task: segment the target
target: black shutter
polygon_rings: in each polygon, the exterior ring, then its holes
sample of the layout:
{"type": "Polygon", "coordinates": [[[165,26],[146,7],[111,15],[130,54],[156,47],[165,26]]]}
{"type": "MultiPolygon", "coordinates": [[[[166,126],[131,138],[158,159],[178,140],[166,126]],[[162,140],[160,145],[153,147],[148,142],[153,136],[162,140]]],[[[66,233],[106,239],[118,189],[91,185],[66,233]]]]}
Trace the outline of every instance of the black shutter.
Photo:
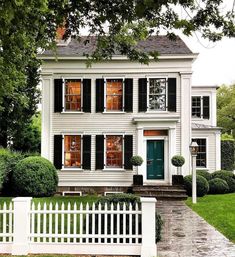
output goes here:
{"type": "Polygon", "coordinates": [[[140,78],[139,81],[139,98],[138,100],[139,112],[142,112],[147,111],[147,79],[145,78],[140,78]]]}
{"type": "Polygon", "coordinates": [[[176,78],[168,78],[168,111],[175,112],[176,112],[176,78]]]}
{"type": "Polygon", "coordinates": [[[203,96],[203,119],[209,119],[210,117],[210,103],[209,96],[203,96]]]}
{"type": "Polygon", "coordinates": [[[91,112],[91,79],[84,79],[83,82],[83,111],[86,112],[91,112]]]}
{"type": "Polygon", "coordinates": [[[57,169],[61,169],[62,167],[62,144],[63,142],[62,135],[54,135],[54,165],[56,168],[57,169]]]}
{"type": "Polygon", "coordinates": [[[104,136],[102,135],[96,135],[96,169],[103,169],[104,167],[104,136]]]}
{"type": "Polygon", "coordinates": [[[125,79],[125,91],[124,89],[125,93],[124,100],[125,105],[124,110],[127,112],[132,112],[133,110],[133,79],[125,79]]]}
{"type": "Polygon", "coordinates": [[[61,79],[54,79],[54,112],[62,112],[63,105],[62,103],[63,95],[62,97],[63,87],[63,80],[61,79]]]}
{"type": "Polygon", "coordinates": [[[91,135],[84,135],[83,138],[83,163],[82,167],[83,169],[87,169],[90,170],[91,168],[91,135]]]}
{"type": "Polygon", "coordinates": [[[131,169],[133,168],[131,163],[130,160],[133,155],[133,136],[131,135],[125,135],[124,140],[124,168],[127,169],[131,169]]]}
{"type": "Polygon", "coordinates": [[[104,110],[104,79],[96,79],[96,112],[103,112],[104,110]]]}

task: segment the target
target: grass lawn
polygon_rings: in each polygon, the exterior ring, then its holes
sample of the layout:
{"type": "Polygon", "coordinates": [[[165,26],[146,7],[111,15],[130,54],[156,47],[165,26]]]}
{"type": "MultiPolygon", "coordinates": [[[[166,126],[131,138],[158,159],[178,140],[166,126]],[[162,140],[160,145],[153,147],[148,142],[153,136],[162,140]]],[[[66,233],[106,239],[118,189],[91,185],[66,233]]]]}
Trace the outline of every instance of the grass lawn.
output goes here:
{"type": "Polygon", "coordinates": [[[192,198],[188,198],[186,204],[203,218],[210,224],[213,226],[225,236],[235,244],[235,193],[230,194],[218,195],[205,195],[207,196],[197,198],[199,203],[195,204],[192,204],[192,198]]]}

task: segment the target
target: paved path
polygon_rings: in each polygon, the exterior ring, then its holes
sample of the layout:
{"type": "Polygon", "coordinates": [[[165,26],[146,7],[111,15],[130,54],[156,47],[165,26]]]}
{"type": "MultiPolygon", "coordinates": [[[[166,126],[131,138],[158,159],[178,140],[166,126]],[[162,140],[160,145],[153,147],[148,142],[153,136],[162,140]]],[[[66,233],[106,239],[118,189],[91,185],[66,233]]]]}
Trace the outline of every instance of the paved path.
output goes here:
{"type": "Polygon", "coordinates": [[[161,214],[164,221],[162,241],[158,243],[158,257],[235,257],[235,244],[232,243],[200,217],[182,202],[180,201],[157,201],[157,211],[161,214]]]}

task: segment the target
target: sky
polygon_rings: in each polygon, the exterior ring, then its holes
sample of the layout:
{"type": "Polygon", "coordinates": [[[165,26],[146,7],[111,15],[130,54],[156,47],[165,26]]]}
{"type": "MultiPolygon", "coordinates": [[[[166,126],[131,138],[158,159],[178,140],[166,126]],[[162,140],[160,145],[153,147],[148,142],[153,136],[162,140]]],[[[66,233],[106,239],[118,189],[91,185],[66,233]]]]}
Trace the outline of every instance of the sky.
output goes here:
{"type": "Polygon", "coordinates": [[[235,39],[225,38],[219,42],[213,43],[206,41],[196,36],[188,37],[180,35],[189,48],[195,53],[200,53],[193,65],[192,85],[220,85],[225,84],[230,85],[235,83],[235,39]]]}

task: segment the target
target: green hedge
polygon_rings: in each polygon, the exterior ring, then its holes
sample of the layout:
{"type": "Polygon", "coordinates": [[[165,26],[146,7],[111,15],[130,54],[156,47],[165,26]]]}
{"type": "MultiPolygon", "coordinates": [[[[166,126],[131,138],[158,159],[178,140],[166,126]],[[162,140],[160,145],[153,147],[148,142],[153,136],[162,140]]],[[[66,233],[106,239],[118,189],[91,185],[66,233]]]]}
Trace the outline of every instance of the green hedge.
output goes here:
{"type": "Polygon", "coordinates": [[[205,178],[207,181],[211,180],[211,173],[207,172],[209,171],[203,170],[198,170],[197,169],[196,174],[201,176],[205,178]]]}
{"type": "Polygon", "coordinates": [[[229,187],[226,181],[222,179],[218,178],[215,178],[209,181],[209,193],[212,194],[224,194],[228,192],[229,192],[229,187]]]}
{"type": "Polygon", "coordinates": [[[235,141],[233,140],[222,140],[221,143],[221,168],[224,170],[234,170],[235,168],[235,141]]]}
{"type": "Polygon", "coordinates": [[[222,170],[218,170],[220,171],[216,171],[212,173],[212,177],[213,179],[215,178],[219,178],[226,181],[229,187],[229,192],[231,193],[235,192],[235,175],[230,171],[222,170]]]}

